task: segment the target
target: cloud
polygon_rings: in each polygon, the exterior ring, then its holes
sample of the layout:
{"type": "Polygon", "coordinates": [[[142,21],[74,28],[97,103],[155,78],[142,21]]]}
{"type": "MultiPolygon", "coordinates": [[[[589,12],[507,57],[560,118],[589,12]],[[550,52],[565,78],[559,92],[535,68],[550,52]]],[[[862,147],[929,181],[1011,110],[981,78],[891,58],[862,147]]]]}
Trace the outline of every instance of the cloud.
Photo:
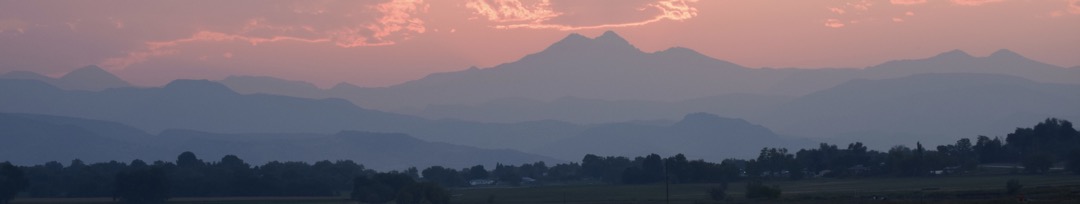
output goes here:
{"type": "Polygon", "coordinates": [[[859,1],[853,2],[849,2],[846,4],[849,8],[858,9],[856,10],[866,11],[870,9],[874,4],[871,2],[867,0],[863,0],[859,1]]]}
{"type": "Polygon", "coordinates": [[[552,11],[550,0],[544,0],[530,4],[519,0],[495,0],[491,1],[485,0],[471,0],[465,4],[467,8],[472,9],[474,13],[485,18],[490,21],[499,23],[518,22],[542,22],[563,14],[552,11]]]}
{"type": "Polygon", "coordinates": [[[927,3],[927,0],[890,0],[890,3],[896,5],[912,5],[923,4],[927,3]]]}
{"type": "MultiPolygon", "coordinates": [[[[366,28],[374,32],[371,37],[377,42],[380,42],[393,44],[393,41],[386,38],[399,34],[407,38],[413,33],[420,34],[424,33],[426,29],[424,25],[424,21],[414,15],[414,14],[427,11],[429,6],[421,0],[394,0],[390,2],[376,5],[374,8],[382,14],[382,17],[373,24],[366,26],[366,28]]],[[[346,43],[341,43],[339,40],[338,45],[346,47],[355,46],[363,46],[368,45],[365,41],[346,43]]]]}
{"type": "Polygon", "coordinates": [[[427,30],[424,21],[416,15],[427,12],[429,6],[422,0],[392,0],[377,3],[350,1],[303,1],[286,6],[278,5],[282,10],[263,11],[259,16],[249,18],[240,25],[200,28],[187,36],[165,40],[149,40],[143,43],[145,46],[129,52],[125,55],[104,59],[99,65],[116,70],[146,61],[150,58],[165,56],[178,53],[181,46],[186,44],[203,43],[239,42],[252,46],[268,43],[283,42],[318,43],[327,43],[343,48],[393,45],[402,40],[407,40],[418,34],[424,34],[427,30]]]}
{"type": "Polygon", "coordinates": [[[25,31],[27,24],[26,22],[16,19],[0,19],[0,33],[3,33],[12,31],[20,33],[25,33],[25,31]]]}
{"type": "Polygon", "coordinates": [[[992,3],[1001,2],[1005,0],[951,0],[954,4],[958,5],[969,6],[978,6],[990,3],[992,3]]]}
{"type": "Polygon", "coordinates": [[[824,26],[831,28],[841,28],[845,26],[845,25],[841,20],[837,19],[827,19],[824,24],[824,26]]]}
{"type": "Polygon", "coordinates": [[[1069,13],[1074,14],[1080,14],[1080,0],[1070,0],[1066,3],[1068,3],[1067,9],[1066,9],[1069,13]]]}
{"type": "Polygon", "coordinates": [[[466,4],[467,8],[471,9],[476,18],[481,18],[494,23],[494,27],[500,29],[550,29],[566,31],[640,26],[667,20],[674,21],[681,21],[691,19],[698,15],[698,9],[692,5],[699,0],[633,0],[619,1],[619,3],[570,0],[555,1],[549,0],[530,1],[526,0],[469,0],[466,4]]]}
{"type": "Polygon", "coordinates": [[[1066,4],[1064,9],[1057,9],[1053,10],[1048,13],[1048,16],[1053,17],[1061,17],[1066,16],[1071,14],[1074,15],[1080,15],[1080,0],[1064,0],[1065,5],[1066,4]]]}
{"type": "Polygon", "coordinates": [[[838,14],[842,15],[843,14],[847,12],[844,9],[836,7],[829,7],[828,9],[832,12],[838,14]]]}
{"type": "Polygon", "coordinates": [[[826,7],[830,12],[834,14],[834,18],[826,18],[824,25],[829,28],[841,28],[853,24],[851,25],[864,21],[873,21],[874,18],[866,16],[872,13],[871,10],[875,8],[874,3],[868,0],[849,0],[838,6],[826,7]]]}
{"type": "Polygon", "coordinates": [[[177,52],[176,50],[151,50],[149,51],[129,52],[127,56],[111,58],[106,59],[99,64],[99,66],[110,68],[124,68],[134,64],[141,63],[146,61],[153,57],[163,56],[173,54],[177,52]]]}

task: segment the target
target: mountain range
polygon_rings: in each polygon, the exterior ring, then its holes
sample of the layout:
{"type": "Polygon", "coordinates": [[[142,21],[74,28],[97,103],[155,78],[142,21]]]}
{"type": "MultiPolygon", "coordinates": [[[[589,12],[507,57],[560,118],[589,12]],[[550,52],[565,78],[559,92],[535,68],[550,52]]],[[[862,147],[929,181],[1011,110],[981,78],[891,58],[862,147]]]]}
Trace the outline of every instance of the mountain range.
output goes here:
{"type": "Polygon", "coordinates": [[[975,57],[957,49],[924,59],[896,60],[864,68],[751,68],[706,56],[688,48],[676,47],[652,53],[643,52],[614,32],[608,31],[593,39],[573,33],[539,52],[525,56],[519,60],[487,68],[472,67],[461,71],[431,74],[423,78],[387,87],[364,88],[343,84],[324,90],[312,89],[310,85],[280,80],[263,80],[257,83],[253,80],[224,80],[226,86],[239,87],[242,93],[264,93],[325,98],[329,97],[346,99],[363,107],[403,113],[425,113],[423,109],[434,106],[459,105],[478,105],[506,99],[523,100],[550,101],[568,97],[616,101],[637,101],[672,102],[734,94],[796,97],[816,92],[856,79],[883,79],[930,73],[977,73],[1011,75],[1046,83],[1080,84],[1080,69],[1065,68],[1034,61],[1014,52],[1003,49],[985,57],[975,57]],[[296,95],[294,90],[305,90],[296,95]]]}
{"type": "Polygon", "coordinates": [[[58,78],[53,78],[33,72],[23,71],[16,71],[0,74],[0,78],[15,79],[27,79],[41,81],[63,89],[76,90],[81,90],[98,91],[112,88],[129,87],[132,85],[127,82],[97,66],[91,65],[74,70],[58,78]]]}
{"type": "Polygon", "coordinates": [[[351,130],[404,133],[426,140],[488,148],[503,148],[526,149],[573,134],[581,130],[582,126],[556,121],[540,121],[517,123],[483,123],[455,120],[433,120],[358,107],[347,101],[339,99],[312,99],[262,94],[239,94],[221,84],[205,80],[177,80],[163,87],[147,88],[118,88],[95,92],[58,89],[45,83],[32,80],[0,79],[0,95],[9,96],[0,98],[0,112],[28,113],[67,116],[118,122],[151,132],[158,132],[168,129],[185,129],[221,133],[314,133],[327,134],[351,130]]]}
{"type": "Polygon", "coordinates": [[[539,161],[558,162],[562,160],[505,149],[486,149],[435,142],[423,141],[404,134],[345,131],[332,134],[292,133],[262,133],[228,134],[210,133],[199,131],[170,129],[155,135],[119,123],[68,117],[32,114],[10,113],[0,113],[0,132],[4,133],[3,142],[6,146],[0,149],[0,161],[9,161],[19,164],[37,164],[53,161],[63,162],[78,159],[88,162],[127,161],[138,159],[149,161],[160,160],[171,161],[183,151],[191,151],[207,158],[218,158],[228,155],[235,155],[256,164],[272,161],[290,161],[353,160],[371,168],[385,170],[438,165],[455,168],[463,168],[478,164],[491,165],[498,163],[520,164],[539,161]]]}
{"type": "MultiPolygon", "coordinates": [[[[261,94],[239,94],[219,83],[203,80],[178,80],[159,88],[120,88],[97,91],[62,90],[39,81],[15,79],[0,79],[0,95],[9,96],[0,99],[0,111],[27,114],[43,114],[118,122],[136,128],[158,133],[158,137],[148,137],[141,134],[115,134],[126,139],[121,141],[139,140],[131,138],[152,138],[156,141],[168,141],[169,135],[176,135],[174,129],[193,130],[180,135],[203,135],[196,138],[235,138],[210,142],[192,143],[188,140],[170,142],[174,148],[204,151],[212,154],[245,154],[254,159],[276,156],[283,158],[312,159],[312,157],[292,157],[271,153],[282,148],[261,149],[282,144],[315,146],[335,144],[335,137],[321,137],[325,143],[308,144],[317,140],[304,135],[331,135],[340,136],[340,132],[368,131],[405,133],[423,140],[492,149],[510,149],[529,153],[556,152],[574,154],[540,154],[566,160],[576,160],[586,152],[603,149],[596,145],[592,148],[566,149],[559,145],[579,137],[583,140],[594,141],[595,133],[603,133],[610,125],[579,125],[555,121],[536,121],[516,123],[484,123],[455,120],[433,120],[360,108],[342,99],[312,99],[261,94]],[[292,135],[293,141],[275,140],[281,143],[266,143],[263,138],[280,138],[292,135]],[[242,144],[230,144],[234,140],[242,144]],[[218,144],[224,140],[225,147],[218,144]],[[254,133],[258,136],[245,136],[254,133]],[[205,134],[196,132],[215,132],[205,134]]],[[[666,127],[664,131],[691,132],[698,136],[669,138],[665,152],[686,151],[711,158],[730,157],[744,153],[730,149],[715,149],[723,138],[741,138],[730,145],[745,144],[804,144],[800,143],[780,143],[778,138],[769,131],[741,131],[745,129],[765,129],[755,125],[744,125],[742,120],[715,120],[710,123],[699,123],[695,126],[680,126],[666,127]],[[706,144],[696,140],[703,137],[716,137],[708,143],[716,146],[698,146],[693,149],[676,148],[680,144],[706,144]],[[719,129],[709,129],[709,127],[727,127],[719,129]],[[695,131],[699,129],[716,131],[695,131]]],[[[614,147],[625,146],[645,142],[635,139],[624,139],[592,144],[614,147]]],[[[660,149],[625,149],[615,153],[625,156],[647,154],[660,149]]],[[[364,148],[361,144],[350,144],[339,149],[364,148]]],[[[303,151],[320,152],[325,148],[311,148],[303,151]]],[[[442,155],[474,157],[469,154],[444,154],[442,155]]],[[[641,124],[634,121],[614,125],[641,124]]],[[[639,133],[634,137],[641,138],[650,136],[639,133]]],[[[671,132],[655,131],[651,133],[666,134],[671,132]]],[[[289,147],[285,149],[305,149],[289,147]]]]}
{"type": "Polygon", "coordinates": [[[657,153],[663,155],[683,154],[688,157],[717,161],[730,158],[755,158],[762,147],[793,148],[811,147],[813,141],[777,135],[767,128],[739,119],[721,117],[706,113],[693,113],[672,124],[656,124],[629,122],[600,125],[589,129],[577,136],[564,139],[542,147],[537,153],[562,158],[576,158],[586,154],[627,156],[642,155],[642,153],[657,153]]]}
{"type": "MultiPolygon", "coordinates": [[[[239,154],[254,161],[282,158],[302,160],[347,158],[364,159],[380,166],[393,166],[401,160],[452,165],[551,158],[573,162],[585,154],[636,156],[652,153],[685,153],[692,158],[717,159],[752,156],[763,147],[801,148],[822,140],[837,143],[860,141],[878,149],[919,141],[926,145],[950,143],[959,138],[998,134],[1050,117],[1076,121],[1080,114],[1080,68],[1063,68],[1034,61],[1004,49],[982,58],[955,50],[924,59],[892,61],[865,68],[749,68],[676,47],[653,53],[643,52],[612,31],[595,38],[572,34],[537,53],[494,67],[433,74],[421,79],[387,87],[360,87],[345,83],[323,90],[309,83],[262,76],[232,76],[219,81],[178,79],[162,87],[133,87],[98,67],[82,68],[57,79],[27,72],[12,72],[0,76],[0,112],[6,112],[3,136],[28,147],[47,144],[38,138],[86,142],[86,147],[58,145],[56,153],[40,154],[51,159],[80,154],[98,155],[87,158],[128,158],[131,154],[154,155],[141,147],[165,141],[172,144],[151,147],[172,151],[183,149],[203,151],[210,155],[239,154]],[[364,156],[397,149],[409,150],[382,160],[364,156]],[[273,150],[298,149],[312,154],[287,155],[273,150]],[[420,158],[430,153],[446,157],[420,158]]],[[[33,152],[46,150],[18,149],[33,152]]]]}
{"type": "Polygon", "coordinates": [[[994,136],[1025,124],[1051,117],[1072,120],[1080,119],[1080,93],[1080,85],[1070,84],[1041,83],[1021,77],[991,74],[953,73],[931,73],[884,79],[859,79],[850,81],[832,88],[806,95],[772,108],[758,116],[748,118],[782,133],[814,138],[835,137],[847,138],[882,145],[903,144],[918,141],[933,144],[946,144],[962,137],[973,137],[979,135],[994,136]]]}

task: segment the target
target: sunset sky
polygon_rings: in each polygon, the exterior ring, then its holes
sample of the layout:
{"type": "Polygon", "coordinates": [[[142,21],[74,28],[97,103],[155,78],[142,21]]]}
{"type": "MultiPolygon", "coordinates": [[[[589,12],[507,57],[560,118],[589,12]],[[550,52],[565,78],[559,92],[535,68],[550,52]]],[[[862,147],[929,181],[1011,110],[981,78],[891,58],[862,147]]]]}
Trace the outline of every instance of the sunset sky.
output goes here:
{"type": "Polygon", "coordinates": [[[979,57],[1000,49],[1009,49],[1036,60],[1064,67],[1080,66],[1080,0],[403,0],[310,0],[290,1],[266,0],[190,1],[97,0],[93,1],[0,1],[0,72],[26,70],[57,76],[86,65],[98,65],[138,85],[157,86],[177,78],[220,79],[229,75],[254,75],[308,81],[326,88],[342,81],[363,86],[386,86],[420,78],[430,73],[460,70],[473,66],[492,67],[541,50],[572,32],[594,37],[607,30],[614,30],[644,51],[653,52],[676,46],[691,48],[712,57],[752,67],[866,67],[894,59],[923,58],[958,48],[979,57]]]}

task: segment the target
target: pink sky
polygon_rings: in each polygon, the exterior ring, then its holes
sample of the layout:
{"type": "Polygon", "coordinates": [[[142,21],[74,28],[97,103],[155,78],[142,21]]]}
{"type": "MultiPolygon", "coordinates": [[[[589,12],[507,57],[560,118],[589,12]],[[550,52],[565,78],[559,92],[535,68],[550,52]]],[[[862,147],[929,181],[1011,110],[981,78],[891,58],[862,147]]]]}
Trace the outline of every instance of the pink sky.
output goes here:
{"type": "Polygon", "coordinates": [[[366,0],[352,1],[312,0],[291,1],[269,0],[195,1],[0,1],[0,72],[24,69],[56,76],[85,65],[97,64],[138,85],[157,86],[177,78],[220,79],[229,75],[258,75],[313,82],[324,88],[343,81],[363,86],[386,86],[420,78],[430,73],[460,70],[473,66],[488,67],[516,60],[527,54],[537,52],[572,32],[593,36],[612,29],[648,53],[676,46],[692,48],[713,57],[752,67],[864,67],[895,59],[923,58],[957,48],[979,56],[1007,48],[1042,62],[1068,67],[1080,65],[1080,0],[659,0],[366,0]]]}

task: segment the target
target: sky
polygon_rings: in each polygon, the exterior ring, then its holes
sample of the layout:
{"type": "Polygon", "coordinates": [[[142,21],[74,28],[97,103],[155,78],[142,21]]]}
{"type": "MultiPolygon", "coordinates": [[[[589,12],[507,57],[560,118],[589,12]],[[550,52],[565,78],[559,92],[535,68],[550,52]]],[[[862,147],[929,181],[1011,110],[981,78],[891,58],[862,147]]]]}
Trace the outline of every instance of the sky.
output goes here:
{"type": "Polygon", "coordinates": [[[712,57],[751,67],[866,67],[892,60],[923,58],[958,48],[980,57],[1001,49],[1009,49],[1039,61],[1065,67],[1080,66],[1080,0],[436,0],[239,0],[221,1],[199,0],[161,0],[30,1],[0,0],[0,72],[23,70],[58,76],[82,66],[97,65],[139,86],[159,86],[177,78],[220,79],[230,75],[270,76],[284,79],[308,81],[325,88],[341,82],[364,86],[387,86],[418,79],[430,73],[462,70],[474,66],[485,68],[511,62],[541,50],[572,32],[594,37],[612,29],[645,52],[654,52],[677,46],[693,49],[712,57]]]}

